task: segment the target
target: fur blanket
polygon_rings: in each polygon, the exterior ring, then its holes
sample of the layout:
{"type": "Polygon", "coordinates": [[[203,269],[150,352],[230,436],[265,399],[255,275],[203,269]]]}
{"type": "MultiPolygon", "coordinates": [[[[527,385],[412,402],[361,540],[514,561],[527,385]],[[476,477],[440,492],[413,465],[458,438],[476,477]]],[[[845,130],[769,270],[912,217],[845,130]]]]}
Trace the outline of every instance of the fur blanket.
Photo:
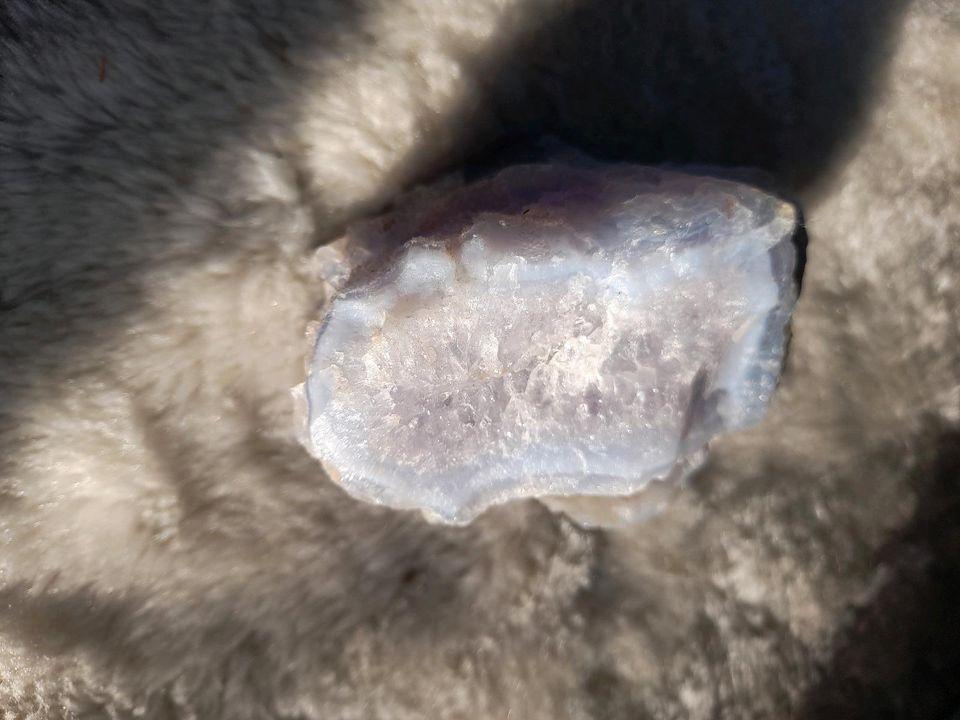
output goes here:
{"type": "Polygon", "coordinates": [[[667,4],[640,0],[221,0],[6,0],[0,17],[0,719],[18,718],[442,718],[485,719],[947,718],[960,704],[960,632],[954,616],[960,597],[960,279],[960,9],[953,0],[684,0],[667,4]],[[481,166],[505,147],[522,148],[546,133],[606,159],[757,166],[806,213],[810,252],[787,369],[768,419],[756,429],[717,441],[708,464],[661,516],[628,532],[586,531],[533,502],[504,505],[464,528],[430,526],[416,515],[357,504],[331,484],[294,440],[288,389],[303,379],[304,331],[324,301],[322,280],[309,256],[353,218],[377,210],[405,189],[451,170],[481,166]]]}

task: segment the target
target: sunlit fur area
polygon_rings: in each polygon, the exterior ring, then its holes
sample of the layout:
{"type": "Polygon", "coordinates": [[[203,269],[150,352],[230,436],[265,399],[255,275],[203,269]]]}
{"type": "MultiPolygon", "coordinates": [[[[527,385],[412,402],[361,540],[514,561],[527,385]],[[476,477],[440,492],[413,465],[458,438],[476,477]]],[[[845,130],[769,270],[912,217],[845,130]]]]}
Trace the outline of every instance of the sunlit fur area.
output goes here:
{"type": "Polygon", "coordinates": [[[952,1],[581,0],[227,0],[217,3],[6,0],[0,17],[0,718],[586,718],[866,718],[954,719],[960,704],[960,635],[951,613],[958,604],[960,389],[960,12],[952,1]],[[783,380],[763,424],[713,443],[707,464],[659,516],[623,532],[590,531],[530,500],[494,508],[466,527],[430,526],[420,515],[357,503],[329,481],[296,440],[289,388],[303,381],[308,328],[327,299],[314,250],[338,237],[352,220],[381,210],[417,184],[512,161],[547,135],[606,161],[754,168],[765,187],[799,204],[810,244],[783,380]]]}

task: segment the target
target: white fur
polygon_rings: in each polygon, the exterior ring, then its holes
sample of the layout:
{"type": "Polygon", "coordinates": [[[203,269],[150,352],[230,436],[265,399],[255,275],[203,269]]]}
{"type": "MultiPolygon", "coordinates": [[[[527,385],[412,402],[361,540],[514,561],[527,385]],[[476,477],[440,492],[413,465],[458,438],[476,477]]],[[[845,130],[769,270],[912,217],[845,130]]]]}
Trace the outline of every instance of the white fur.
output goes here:
{"type": "MultiPolygon", "coordinates": [[[[555,47],[549,40],[577,6],[558,0],[299,2],[53,4],[13,0],[6,7],[21,37],[2,35],[0,179],[0,717],[331,718],[788,717],[797,712],[845,626],[845,611],[875,585],[874,551],[911,518],[915,497],[908,480],[933,452],[929,423],[946,428],[960,423],[959,287],[960,31],[944,10],[925,4],[901,18],[892,59],[862,80],[876,88],[841,155],[823,158],[818,185],[793,185],[809,215],[810,264],[796,319],[791,364],[769,420],[754,432],[720,442],[703,477],[663,515],[626,536],[588,533],[532,503],[504,507],[463,529],[431,527],[413,515],[358,505],[330,484],[294,440],[288,389],[303,380],[304,332],[326,299],[310,253],[352,218],[375,209],[413,183],[447,170],[494,138],[567,127],[585,142],[625,123],[637,132],[664,120],[647,106],[640,74],[616,74],[618,46],[641,55],[665,30],[636,21],[629,3],[613,3],[555,47]]],[[[732,58],[747,98],[768,93],[767,69],[793,66],[792,25],[780,35],[744,38],[745,60],[732,58]]],[[[775,90],[766,101],[801,114],[827,111],[775,90]]],[[[703,3],[689,3],[691,42],[711,28],[703,3]]],[[[682,133],[703,123],[700,112],[666,107],[682,133]]],[[[721,158],[729,133],[696,147],[703,160],[721,158]]],[[[682,98],[689,77],[670,78],[682,98]]],[[[719,64],[730,48],[708,47],[719,64]]]]}

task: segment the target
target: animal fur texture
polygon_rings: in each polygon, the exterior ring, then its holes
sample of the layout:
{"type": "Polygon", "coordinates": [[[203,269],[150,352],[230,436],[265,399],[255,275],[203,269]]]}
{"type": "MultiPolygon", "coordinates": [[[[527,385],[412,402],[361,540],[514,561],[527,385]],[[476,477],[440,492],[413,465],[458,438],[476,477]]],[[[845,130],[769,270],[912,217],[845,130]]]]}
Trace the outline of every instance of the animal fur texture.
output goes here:
{"type": "Polygon", "coordinates": [[[905,3],[858,0],[684,0],[675,3],[555,0],[5,1],[0,17],[0,718],[389,719],[946,718],[959,704],[960,634],[956,628],[960,442],[960,10],[952,0],[905,3]],[[786,372],[768,419],[754,430],[717,441],[706,467],[662,515],[627,532],[586,531],[532,501],[497,508],[464,528],[430,526],[416,515],[357,504],[329,482],[295,441],[288,389],[304,379],[305,329],[325,303],[323,277],[310,255],[354,218],[377,210],[406,189],[449,171],[482,167],[503,148],[521,149],[547,134],[608,160],[759,166],[773,188],[798,201],[806,214],[809,259],[786,372]]]}

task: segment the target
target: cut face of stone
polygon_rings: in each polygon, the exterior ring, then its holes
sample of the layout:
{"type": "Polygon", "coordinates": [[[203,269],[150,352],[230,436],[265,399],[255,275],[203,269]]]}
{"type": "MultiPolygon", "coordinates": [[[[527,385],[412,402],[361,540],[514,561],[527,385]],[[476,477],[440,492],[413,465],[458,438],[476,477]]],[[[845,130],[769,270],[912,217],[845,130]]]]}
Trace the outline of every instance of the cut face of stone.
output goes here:
{"type": "Polygon", "coordinates": [[[785,344],[785,329],[795,300],[793,235],[797,218],[792,206],[755,188],[733,182],[633,166],[551,164],[515,166],[483,181],[450,191],[420,194],[409,206],[351,230],[346,241],[388,248],[358,270],[332,303],[318,333],[305,386],[308,409],[306,444],[338,483],[357,498],[398,508],[418,508],[431,520],[465,523],[489,506],[522,497],[630,495],[697,458],[713,435],[753,425],[763,417],[779,376],[785,344]]]}

